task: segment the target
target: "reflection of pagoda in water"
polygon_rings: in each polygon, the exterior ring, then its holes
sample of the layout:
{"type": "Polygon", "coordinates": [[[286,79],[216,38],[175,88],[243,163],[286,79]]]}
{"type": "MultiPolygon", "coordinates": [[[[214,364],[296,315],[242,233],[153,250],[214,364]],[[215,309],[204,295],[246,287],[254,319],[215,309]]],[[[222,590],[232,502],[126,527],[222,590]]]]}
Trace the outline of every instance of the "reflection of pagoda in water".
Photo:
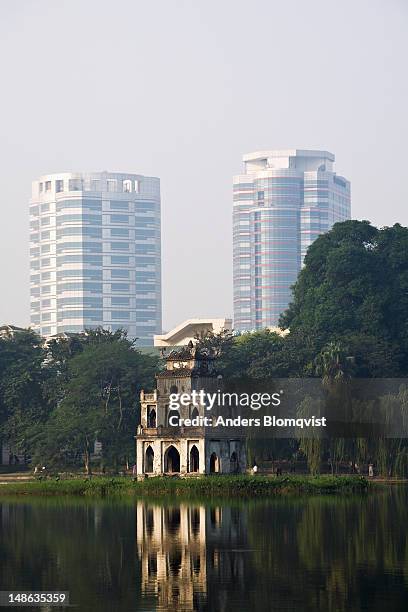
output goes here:
{"type": "Polygon", "coordinates": [[[157,610],[197,610],[196,601],[201,593],[205,594],[206,583],[205,536],[205,508],[183,506],[171,507],[149,506],[139,503],[137,509],[137,540],[139,556],[141,560],[141,570],[142,592],[146,595],[156,595],[158,603],[157,610]]]}
{"type": "MultiPolygon", "coordinates": [[[[220,584],[230,585],[244,578],[244,559],[238,548],[246,545],[246,538],[243,518],[238,509],[223,507],[210,508],[202,506],[181,505],[177,506],[159,506],[149,505],[139,502],[137,508],[137,540],[138,552],[141,563],[141,589],[144,596],[154,596],[158,604],[156,610],[162,612],[190,611],[214,609],[213,605],[208,607],[212,581],[217,582],[217,597],[222,597],[223,592],[220,584]]],[[[220,604],[220,610],[225,608],[220,604]]]]}

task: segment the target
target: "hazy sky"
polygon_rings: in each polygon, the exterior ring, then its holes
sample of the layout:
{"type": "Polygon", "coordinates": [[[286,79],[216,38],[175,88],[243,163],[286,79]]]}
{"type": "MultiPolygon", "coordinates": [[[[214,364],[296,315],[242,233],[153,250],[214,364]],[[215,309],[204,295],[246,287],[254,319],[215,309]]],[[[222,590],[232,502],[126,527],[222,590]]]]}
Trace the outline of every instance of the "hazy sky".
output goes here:
{"type": "Polygon", "coordinates": [[[66,0],[1,0],[0,5],[0,60],[1,64],[0,137],[1,208],[0,269],[1,287],[0,322],[29,325],[28,206],[32,180],[41,174],[62,171],[130,171],[162,178],[163,308],[165,329],[193,316],[227,316],[232,314],[231,176],[242,171],[242,153],[266,148],[320,148],[336,153],[336,171],[352,181],[352,216],[384,226],[399,222],[408,226],[408,97],[407,74],[408,48],[408,3],[404,0],[66,0]]]}

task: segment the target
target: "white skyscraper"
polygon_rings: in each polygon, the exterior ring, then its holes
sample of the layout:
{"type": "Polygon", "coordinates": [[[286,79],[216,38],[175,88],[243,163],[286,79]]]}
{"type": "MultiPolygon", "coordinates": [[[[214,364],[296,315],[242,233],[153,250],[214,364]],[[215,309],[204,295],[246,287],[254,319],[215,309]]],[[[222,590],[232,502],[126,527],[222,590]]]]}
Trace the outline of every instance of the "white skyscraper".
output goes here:
{"type": "Polygon", "coordinates": [[[308,247],[319,235],[329,230],[333,224],[350,218],[350,183],[333,171],[334,155],[325,151],[297,150],[271,150],[248,154],[243,157],[245,173],[233,178],[233,272],[234,294],[234,329],[239,330],[259,329],[276,326],[280,315],[287,307],[291,299],[291,288],[295,282],[308,247]]]}
{"type": "Polygon", "coordinates": [[[102,172],[98,173],[65,173],[42,176],[32,184],[32,197],[30,201],[30,270],[31,292],[31,326],[45,337],[62,332],[80,332],[85,329],[100,326],[113,331],[120,328],[127,329],[131,338],[138,337],[140,346],[153,344],[153,335],[161,332],[161,238],[160,179],[135,174],[102,172]]]}

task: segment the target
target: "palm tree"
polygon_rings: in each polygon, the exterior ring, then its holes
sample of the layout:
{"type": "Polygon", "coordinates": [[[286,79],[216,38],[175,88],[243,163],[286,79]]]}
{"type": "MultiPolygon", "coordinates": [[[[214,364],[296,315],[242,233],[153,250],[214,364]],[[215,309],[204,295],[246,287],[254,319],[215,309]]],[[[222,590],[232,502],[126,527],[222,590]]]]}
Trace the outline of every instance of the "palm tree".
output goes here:
{"type": "MultiPolygon", "coordinates": [[[[336,407],[344,406],[348,404],[347,391],[347,382],[351,377],[354,362],[354,358],[347,355],[346,350],[340,342],[332,341],[325,346],[315,360],[315,373],[322,378],[322,384],[326,389],[328,393],[328,401],[336,407]]],[[[347,441],[343,438],[333,437],[329,442],[330,463],[332,473],[337,472],[339,464],[344,457],[347,445],[347,441]]],[[[346,416],[342,413],[341,419],[346,416]]]]}
{"type": "Polygon", "coordinates": [[[354,361],[353,357],[347,356],[345,348],[341,344],[340,342],[332,341],[325,346],[315,360],[315,372],[317,375],[322,377],[322,381],[325,386],[329,387],[338,382],[342,382],[350,378],[354,361]]]}

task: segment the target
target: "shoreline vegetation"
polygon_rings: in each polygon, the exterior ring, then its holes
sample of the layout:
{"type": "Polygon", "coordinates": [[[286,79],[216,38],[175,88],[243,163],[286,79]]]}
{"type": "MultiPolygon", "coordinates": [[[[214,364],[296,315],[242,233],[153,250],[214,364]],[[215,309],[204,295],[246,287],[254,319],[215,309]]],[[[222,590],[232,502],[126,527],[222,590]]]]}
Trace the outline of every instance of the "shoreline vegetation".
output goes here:
{"type": "MultiPolygon", "coordinates": [[[[307,380],[317,387],[317,396],[296,387],[292,407],[301,418],[326,414],[333,420],[326,436],[311,436],[303,429],[293,428],[286,437],[248,435],[246,453],[248,466],[271,464],[273,468],[313,474],[330,469],[332,474],[359,473],[382,478],[408,479],[408,438],[404,429],[408,407],[408,337],[406,331],[408,312],[407,277],[408,228],[400,225],[378,229],[366,221],[350,220],[335,224],[330,231],[319,236],[310,246],[293,289],[291,303],[278,322],[279,328],[291,332],[283,335],[269,327],[235,334],[227,330],[196,336],[195,348],[215,362],[214,375],[222,377],[224,391],[234,393],[276,391],[278,380],[307,380]]],[[[111,331],[100,327],[45,339],[30,329],[25,329],[5,325],[0,340],[0,442],[3,458],[12,466],[26,464],[48,469],[83,469],[86,475],[94,469],[117,471],[135,462],[135,434],[140,423],[140,391],[152,389],[156,376],[165,365],[166,356],[139,349],[136,340],[128,338],[124,328],[111,331]]],[[[156,412],[150,424],[167,426],[168,415],[156,412]]],[[[292,402],[280,408],[283,414],[292,402]]],[[[300,488],[291,481],[289,488],[300,488]]]]}
{"type": "Polygon", "coordinates": [[[67,496],[65,495],[105,497],[116,496],[155,497],[198,498],[214,497],[221,498],[247,498],[294,494],[347,494],[367,491],[371,483],[363,476],[302,476],[284,475],[280,477],[254,476],[245,475],[233,476],[220,475],[193,478],[154,477],[140,481],[136,481],[128,477],[102,477],[63,479],[52,478],[40,480],[4,483],[0,485],[0,495],[67,496]]]}

